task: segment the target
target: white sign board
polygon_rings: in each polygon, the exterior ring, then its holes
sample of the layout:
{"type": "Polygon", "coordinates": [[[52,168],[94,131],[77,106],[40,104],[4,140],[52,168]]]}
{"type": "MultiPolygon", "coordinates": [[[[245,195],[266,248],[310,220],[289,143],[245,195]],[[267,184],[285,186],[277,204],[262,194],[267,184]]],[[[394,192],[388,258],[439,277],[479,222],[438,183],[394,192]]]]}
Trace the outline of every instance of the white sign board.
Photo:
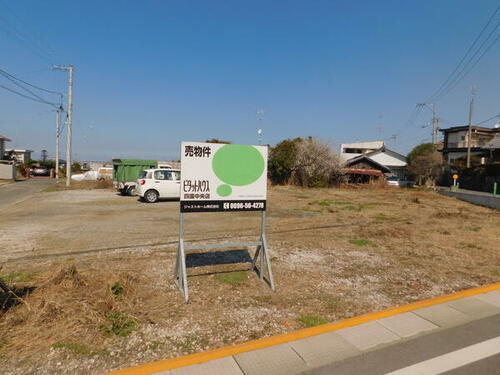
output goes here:
{"type": "Polygon", "coordinates": [[[266,207],[267,185],[267,160],[268,150],[267,146],[260,146],[191,142],[181,142],[181,179],[180,206],[181,212],[251,211],[263,211],[266,207]]]}

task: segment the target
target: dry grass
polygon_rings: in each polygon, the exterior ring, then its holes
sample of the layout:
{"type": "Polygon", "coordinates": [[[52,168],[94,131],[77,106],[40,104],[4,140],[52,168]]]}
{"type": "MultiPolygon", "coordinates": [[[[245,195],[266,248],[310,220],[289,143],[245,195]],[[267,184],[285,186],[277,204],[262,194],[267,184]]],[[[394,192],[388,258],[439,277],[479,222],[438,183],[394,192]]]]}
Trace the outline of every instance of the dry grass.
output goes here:
{"type": "MultiPolygon", "coordinates": [[[[136,246],[118,252],[81,254],[36,261],[7,263],[2,271],[16,287],[37,287],[25,300],[27,305],[19,304],[0,315],[0,364],[6,373],[19,374],[34,372],[41,374],[97,374],[111,368],[122,367],[240,342],[352,316],[500,280],[500,256],[498,250],[500,216],[498,212],[444,197],[432,192],[401,189],[325,189],[309,190],[290,187],[278,187],[270,189],[268,235],[278,292],[273,293],[247,270],[249,265],[242,256],[239,263],[211,266],[203,265],[189,269],[190,303],[184,304],[172,281],[175,245],[165,243],[165,227],[158,228],[158,238],[148,233],[147,239],[161,244],[136,246]]],[[[145,205],[124,197],[129,205],[105,205],[106,200],[95,200],[93,204],[67,206],[74,210],[85,208],[85,216],[79,216],[78,227],[101,216],[100,212],[105,209],[107,225],[116,220],[116,232],[123,224],[123,212],[130,212],[149,223],[166,223],[177,220],[178,202],[167,202],[163,206],[145,205]]],[[[219,243],[222,237],[238,233],[255,234],[256,220],[250,221],[248,214],[193,215],[188,218],[187,233],[188,238],[211,238],[219,243]]],[[[122,228],[118,235],[109,237],[110,244],[119,240],[137,241],[132,232],[122,228]]],[[[41,208],[45,213],[50,205],[62,203],[54,198],[41,208]]],[[[77,239],[80,232],[74,231],[72,235],[77,239]]],[[[175,240],[175,227],[171,238],[175,240]]]]}

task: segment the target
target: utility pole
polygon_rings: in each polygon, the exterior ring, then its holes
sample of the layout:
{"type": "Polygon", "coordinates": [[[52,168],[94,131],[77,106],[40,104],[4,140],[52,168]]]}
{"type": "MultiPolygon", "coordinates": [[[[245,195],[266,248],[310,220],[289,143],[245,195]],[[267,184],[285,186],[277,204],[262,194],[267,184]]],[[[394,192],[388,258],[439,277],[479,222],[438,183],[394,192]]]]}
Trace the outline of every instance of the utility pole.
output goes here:
{"type": "Polygon", "coordinates": [[[60,157],[59,152],[60,136],[61,114],[63,110],[62,104],[56,111],[55,109],[56,115],[56,137],[55,158],[55,177],[57,181],[59,178],[59,161],[60,157]]]}
{"type": "Polygon", "coordinates": [[[437,143],[437,121],[435,108],[435,104],[433,102],[432,107],[432,143],[435,144],[437,143]]]}
{"type": "Polygon", "coordinates": [[[468,130],[467,143],[467,168],[470,168],[471,164],[471,149],[472,135],[471,137],[472,129],[472,120],[474,104],[474,99],[475,91],[474,86],[472,86],[471,91],[471,98],[469,108],[468,130]]]}
{"type": "Polygon", "coordinates": [[[73,65],[64,66],[60,66],[54,65],[53,68],[55,69],[68,71],[68,93],[67,116],[67,138],[66,161],[66,186],[70,186],[71,180],[71,166],[72,144],[72,120],[73,98],[73,73],[74,69],[73,65]]]}
{"type": "MultiPolygon", "coordinates": [[[[438,126],[439,122],[439,118],[437,117],[436,116],[435,104],[430,105],[427,103],[417,103],[417,107],[426,107],[432,111],[432,120],[431,118],[432,131],[431,135],[433,144],[437,144],[437,137],[439,128],[438,126]]],[[[429,126],[427,125],[428,126],[423,126],[425,127],[429,126]]]]}

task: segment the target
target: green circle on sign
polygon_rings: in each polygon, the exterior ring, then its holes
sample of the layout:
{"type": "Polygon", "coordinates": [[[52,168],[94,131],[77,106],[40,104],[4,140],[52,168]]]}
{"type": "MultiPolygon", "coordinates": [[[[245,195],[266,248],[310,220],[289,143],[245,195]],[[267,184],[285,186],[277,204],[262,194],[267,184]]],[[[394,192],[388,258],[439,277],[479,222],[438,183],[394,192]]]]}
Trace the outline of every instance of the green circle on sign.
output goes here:
{"type": "Polygon", "coordinates": [[[261,154],[255,147],[246,145],[235,145],[229,144],[220,148],[215,154],[212,161],[212,168],[217,177],[222,181],[227,184],[238,186],[242,186],[250,184],[260,178],[265,168],[265,161],[261,154]]]}
{"type": "Polygon", "coordinates": [[[220,196],[224,197],[228,196],[232,193],[232,189],[230,185],[221,185],[217,187],[217,194],[220,196]]]}

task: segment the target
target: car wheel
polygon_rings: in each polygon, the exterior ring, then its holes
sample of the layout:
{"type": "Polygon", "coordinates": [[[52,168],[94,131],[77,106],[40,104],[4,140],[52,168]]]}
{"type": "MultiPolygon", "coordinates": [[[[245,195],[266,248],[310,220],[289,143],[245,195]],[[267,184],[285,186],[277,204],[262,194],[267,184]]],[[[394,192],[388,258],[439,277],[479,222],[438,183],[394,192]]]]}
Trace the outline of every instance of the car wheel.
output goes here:
{"type": "Polygon", "coordinates": [[[157,201],[159,196],[158,192],[157,192],[154,190],[149,190],[144,194],[144,198],[147,203],[153,203],[157,201]]]}
{"type": "Polygon", "coordinates": [[[135,193],[136,187],[134,186],[130,186],[128,187],[126,192],[128,196],[132,196],[136,194],[135,193]]]}

